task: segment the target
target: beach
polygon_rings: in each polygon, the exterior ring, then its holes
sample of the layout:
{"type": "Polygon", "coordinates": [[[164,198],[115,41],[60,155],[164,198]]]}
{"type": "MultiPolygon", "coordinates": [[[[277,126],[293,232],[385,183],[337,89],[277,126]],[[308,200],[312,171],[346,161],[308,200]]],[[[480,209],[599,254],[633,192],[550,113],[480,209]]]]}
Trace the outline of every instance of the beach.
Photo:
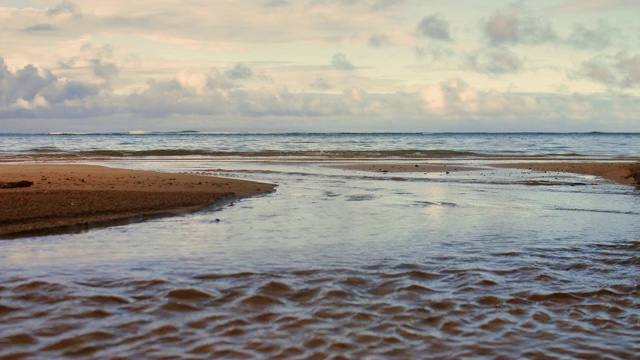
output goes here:
{"type": "Polygon", "coordinates": [[[632,358],[639,352],[638,233],[638,135],[616,134],[267,134],[45,135],[4,137],[0,182],[18,187],[0,185],[4,217],[2,226],[43,224],[41,230],[13,233],[0,242],[0,358],[319,358],[480,358],[632,358]]]}
{"type": "MultiPolygon", "coordinates": [[[[0,237],[28,236],[56,232],[84,230],[96,226],[107,226],[125,221],[171,215],[202,209],[222,201],[240,197],[254,196],[274,191],[274,185],[249,181],[198,175],[155,172],[123,169],[92,165],[64,164],[47,164],[13,165],[5,164],[0,166],[0,183],[33,182],[31,186],[0,189],[4,206],[0,207],[0,237]]],[[[516,162],[512,163],[491,164],[492,167],[523,169],[534,171],[576,173],[596,176],[625,185],[640,185],[640,162],[548,162],[542,163],[516,162]]],[[[419,172],[426,173],[436,172],[447,174],[451,172],[485,170],[484,166],[477,167],[429,164],[402,164],[390,163],[349,163],[330,166],[338,169],[387,173],[419,172]]]]}
{"type": "Polygon", "coordinates": [[[116,224],[122,221],[182,213],[206,208],[220,201],[266,193],[274,190],[274,185],[249,181],[188,174],[165,173],[111,168],[102,166],[69,164],[59,165],[42,164],[24,165],[11,165],[5,164],[0,166],[0,182],[9,183],[24,181],[33,182],[31,186],[0,189],[2,204],[0,208],[0,236],[25,236],[63,231],[83,230],[93,226],[116,224]]]}

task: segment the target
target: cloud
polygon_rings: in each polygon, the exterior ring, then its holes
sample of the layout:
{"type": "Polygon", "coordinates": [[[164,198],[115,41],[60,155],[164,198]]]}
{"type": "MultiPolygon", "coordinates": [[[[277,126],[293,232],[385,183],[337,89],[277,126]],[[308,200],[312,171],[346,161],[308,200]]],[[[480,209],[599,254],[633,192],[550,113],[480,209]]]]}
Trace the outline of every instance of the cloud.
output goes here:
{"type": "Polygon", "coordinates": [[[119,71],[118,67],[113,63],[105,62],[100,59],[91,59],[90,62],[91,68],[94,75],[99,78],[109,81],[117,75],[119,71]]]}
{"type": "Polygon", "coordinates": [[[60,115],[74,117],[80,113],[87,114],[90,107],[96,106],[95,97],[99,92],[98,87],[73,81],[63,81],[59,79],[49,70],[42,70],[30,64],[11,72],[8,68],[3,58],[0,56],[0,118],[43,117],[60,115]]]}
{"type": "Polygon", "coordinates": [[[404,2],[404,0],[375,0],[371,6],[371,9],[375,11],[383,11],[396,6],[404,2]]]}
{"type": "Polygon", "coordinates": [[[79,14],[79,12],[76,6],[76,5],[69,1],[64,1],[54,6],[49,8],[46,12],[47,16],[56,16],[61,15],[66,13],[70,14],[75,15],[79,14]]]}
{"type": "Polygon", "coordinates": [[[468,56],[466,60],[466,67],[477,72],[490,74],[494,75],[498,75],[510,73],[515,73],[521,70],[523,65],[519,57],[512,51],[504,47],[498,47],[500,48],[491,49],[484,51],[478,51],[468,56]]]}
{"type": "Polygon", "coordinates": [[[251,69],[245,65],[241,63],[236,63],[234,67],[226,72],[225,73],[228,77],[234,80],[240,80],[249,79],[253,77],[254,75],[251,69]]]}
{"type": "Polygon", "coordinates": [[[319,74],[317,74],[315,80],[311,83],[309,84],[312,88],[320,90],[328,90],[332,88],[333,87],[324,77],[319,74]]]}
{"type": "Polygon", "coordinates": [[[539,44],[555,40],[557,36],[551,25],[547,20],[531,15],[528,9],[524,6],[522,2],[518,2],[511,5],[506,9],[501,10],[495,13],[487,20],[483,22],[482,29],[492,45],[510,45],[522,43],[527,44],[539,44]]]}
{"type": "MultiPolygon", "coordinates": [[[[124,93],[104,84],[92,84],[88,82],[72,81],[57,76],[50,71],[31,65],[10,69],[0,57],[0,119],[103,119],[92,121],[102,129],[109,129],[111,119],[120,118],[138,119],[128,123],[133,127],[146,127],[153,126],[149,119],[199,118],[201,122],[194,122],[194,126],[206,127],[213,120],[233,130],[235,119],[243,119],[244,124],[286,124],[288,120],[320,127],[325,119],[352,119],[342,124],[362,124],[360,130],[368,130],[365,119],[408,119],[400,124],[419,124],[426,119],[434,124],[463,124],[467,121],[478,120],[477,124],[494,124],[512,122],[511,129],[526,129],[526,119],[547,120],[562,126],[557,120],[587,120],[614,119],[634,124],[640,111],[640,102],[637,96],[617,94],[569,95],[534,93],[519,93],[475,86],[461,78],[456,77],[443,81],[424,82],[412,90],[391,92],[373,92],[363,87],[351,84],[341,89],[331,84],[323,73],[316,73],[309,86],[317,90],[336,90],[331,92],[289,92],[284,85],[269,83],[258,88],[244,88],[246,78],[230,76],[235,68],[244,69],[244,65],[221,71],[214,69],[205,72],[180,70],[172,77],[164,79],[151,79],[143,86],[130,93],[124,93]]],[[[640,55],[619,54],[611,57],[604,57],[593,62],[613,73],[614,83],[640,84],[640,55]]],[[[479,59],[501,58],[513,55],[508,49],[497,48],[481,52],[479,59]]],[[[110,50],[99,46],[92,46],[86,50],[91,59],[107,58],[110,50]]],[[[515,67],[506,61],[496,69],[483,69],[490,72],[506,71],[515,67]]],[[[477,66],[482,70],[486,63],[479,60],[477,66]]],[[[83,126],[84,121],[78,121],[76,126],[83,126]]]]}
{"type": "Polygon", "coordinates": [[[370,47],[378,48],[383,47],[389,44],[389,40],[387,36],[379,34],[371,34],[367,42],[370,47]]]}
{"type": "Polygon", "coordinates": [[[606,9],[624,8],[631,7],[639,7],[640,3],[636,0],[570,0],[559,6],[561,10],[574,12],[589,11],[594,11],[606,9]]]}
{"type": "Polygon", "coordinates": [[[446,59],[451,59],[456,55],[455,51],[449,48],[430,43],[427,46],[417,47],[414,50],[417,57],[421,60],[427,58],[435,62],[437,62],[446,59]]]}
{"type": "Polygon", "coordinates": [[[339,70],[344,70],[348,71],[353,70],[356,68],[354,66],[344,53],[339,52],[333,55],[331,65],[335,68],[339,70]]]}
{"type": "Polygon", "coordinates": [[[446,41],[450,41],[451,39],[448,21],[440,14],[430,16],[422,18],[418,25],[418,31],[418,35],[432,39],[446,41]]]}
{"type": "Polygon", "coordinates": [[[272,0],[264,4],[265,7],[285,7],[290,5],[291,4],[290,1],[286,0],[272,0]]]}
{"type": "Polygon", "coordinates": [[[579,73],[581,76],[597,82],[608,85],[615,85],[619,82],[615,73],[609,66],[598,59],[590,59],[592,60],[585,61],[581,63],[579,73]]]}
{"type": "Polygon", "coordinates": [[[629,56],[625,54],[619,54],[617,57],[617,62],[616,66],[621,75],[621,82],[623,86],[632,87],[636,85],[640,85],[640,54],[633,56],[629,56]]]}
{"type": "Polygon", "coordinates": [[[43,23],[44,24],[38,24],[28,27],[23,30],[26,32],[44,32],[53,31],[57,30],[57,28],[51,24],[47,24],[43,23]]]}
{"type": "Polygon", "coordinates": [[[640,85],[640,54],[634,55],[630,55],[626,53],[620,53],[613,57],[600,56],[590,59],[581,63],[577,71],[573,72],[571,76],[588,79],[608,86],[623,88],[633,88],[640,85]]]}
{"type": "Polygon", "coordinates": [[[600,20],[595,28],[588,28],[581,24],[575,25],[572,32],[567,39],[567,43],[568,43],[578,48],[584,49],[599,50],[604,49],[612,45],[615,36],[619,35],[619,30],[616,28],[600,20]]]}

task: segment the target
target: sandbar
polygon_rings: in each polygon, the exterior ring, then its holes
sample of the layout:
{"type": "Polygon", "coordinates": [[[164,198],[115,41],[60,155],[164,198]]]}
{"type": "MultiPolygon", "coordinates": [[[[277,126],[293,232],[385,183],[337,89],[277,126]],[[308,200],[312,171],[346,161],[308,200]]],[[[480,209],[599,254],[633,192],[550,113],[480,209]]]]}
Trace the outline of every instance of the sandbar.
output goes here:
{"type": "Polygon", "coordinates": [[[483,170],[483,168],[475,167],[451,165],[433,164],[423,164],[415,163],[417,164],[395,163],[350,163],[348,164],[340,164],[330,165],[327,167],[349,170],[364,171],[390,173],[411,172],[420,172],[424,173],[439,172],[445,173],[457,171],[466,171],[483,170]]]}
{"type": "Polygon", "coordinates": [[[16,182],[24,180],[34,182],[30,187],[0,189],[0,238],[11,238],[54,233],[79,231],[96,226],[105,226],[123,221],[138,221],[150,218],[204,209],[222,201],[268,193],[274,190],[274,185],[250,181],[180,173],[168,173],[122,169],[91,165],[63,164],[1,164],[0,169],[0,182],[16,182]]]}
{"type": "Polygon", "coordinates": [[[598,161],[600,162],[542,162],[510,163],[493,164],[490,166],[505,168],[526,169],[534,171],[549,172],[563,172],[597,176],[619,184],[636,186],[640,186],[640,162],[598,161]]]}

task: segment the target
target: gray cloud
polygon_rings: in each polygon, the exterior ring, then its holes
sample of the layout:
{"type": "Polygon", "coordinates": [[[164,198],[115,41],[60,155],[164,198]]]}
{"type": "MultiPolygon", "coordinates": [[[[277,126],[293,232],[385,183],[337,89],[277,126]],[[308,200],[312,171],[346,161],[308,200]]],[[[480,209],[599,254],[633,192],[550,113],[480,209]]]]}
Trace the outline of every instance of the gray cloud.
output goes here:
{"type": "Polygon", "coordinates": [[[515,73],[522,69],[523,64],[520,58],[515,53],[504,47],[483,51],[478,51],[468,56],[466,60],[466,66],[471,69],[478,72],[496,75],[511,73],[515,73]]]}
{"type": "Polygon", "coordinates": [[[54,6],[49,8],[46,13],[49,16],[55,16],[67,13],[74,15],[80,14],[79,13],[79,11],[74,3],[66,0],[54,6]]]}
{"type": "Polygon", "coordinates": [[[91,66],[92,71],[95,76],[103,79],[109,81],[117,75],[119,71],[118,67],[114,63],[106,62],[100,59],[90,59],[89,62],[91,66]]]}
{"type": "Polygon", "coordinates": [[[404,0],[375,0],[371,7],[372,10],[377,11],[385,10],[400,4],[404,2],[404,0]]]}
{"type": "Polygon", "coordinates": [[[581,78],[585,78],[609,86],[624,88],[631,88],[640,85],[640,54],[634,55],[633,56],[626,53],[620,53],[614,57],[599,56],[581,63],[577,71],[573,72],[570,76],[581,78]]]}
{"type": "MultiPolygon", "coordinates": [[[[82,46],[80,50],[82,55],[82,61],[89,66],[92,71],[93,75],[104,80],[108,83],[119,74],[119,69],[114,60],[114,55],[113,48],[108,45],[102,45],[100,46],[88,43],[82,46]]],[[[73,66],[78,60],[77,58],[71,58],[66,63],[61,61],[58,62],[59,65],[69,65],[73,66]]]]}
{"type": "Polygon", "coordinates": [[[371,11],[384,11],[394,7],[404,2],[406,0],[309,0],[310,5],[314,6],[330,4],[336,4],[346,6],[358,6],[364,9],[371,11]]]}
{"type": "Polygon", "coordinates": [[[482,24],[483,31],[488,38],[490,43],[497,46],[522,43],[527,44],[538,44],[555,40],[557,36],[551,25],[546,19],[532,16],[522,2],[518,2],[513,4],[505,10],[498,11],[482,24]]]}
{"type": "Polygon", "coordinates": [[[592,59],[581,63],[579,72],[582,76],[594,81],[608,85],[614,85],[618,83],[617,77],[612,69],[607,65],[596,59],[592,59]]]}
{"type": "Polygon", "coordinates": [[[265,7],[285,7],[290,5],[290,1],[286,0],[272,0],[264,4],[265,7]]]}
{"type": "Polygon", "coordinates": [[[54,26],[50,24],[42,23],[44,24],[38,24],[26,28],[22,31],[29,32],[43,32],[54,31],[58,29],[54,26]]]}
{"type": "Polygon", "coordinates": [[[414,48],[417,58],[422,60],[426,58],[435,61],[439,61],[451,58],[455,56],[455,52],[449,48],[436,45],[430,44],[424,47],[418,47],[414,48]]]}
{"type": "Polygon", "coordinates": [[[345,70],[349,71],[355,69],[354,65],[351,63],[344,53],[339,52],[333,55],[331,65],[335,68],[341,70],[345,70]]]}
{"type": "Polygon", "coordinates": [[[225,72],[225,76],[226,75],[230,78],[236,80],[240,80],[252,78],[254,75],[251,69],[245,65],[241,63],[236,63],[234,67],[225,72]]]}
{"type": "Polygon", "coordinates": [[[600,50],[608,47],[612,45],[614,37],[616,37],[619,33],[618,29],[605,23],[600,21],[596,27],[588,28],[581,24],[575,25],[573,30],[567,40],[568,43],[578,48],[585,49],[600,50]]]}
{"type": "Polygon", "coordinates": [[[421,36],[437,40],[450,41],[451,39],[448,20],[444,19],[442,15],[438,14],[422,18],[418,25],[418,34],[421,36]]]}
{"type": "Polygon", "coordinates": [[[388,38],[384,35],[378,34],[373,34],[369,37],[368,41],[368,45],[372,47],[378,48],[386,46],[389,42],[388,38]]]}
{"type": "Polygon", "coordinates": [[[619,54],[617,57],[617,62],[616,67],[621,75],[621,84],[626,87],[632,87],[636,85],[640,85],[640,54],[633,56],[629,56],[626,54],[619,54]]]}
{"type": "Polygon", "coordinates": [[[319,74],[318,74],[313,82],[309,84],[312,88],[320,90],[328,90],[332,88],[333,87],[324,77],[319,74]]]}

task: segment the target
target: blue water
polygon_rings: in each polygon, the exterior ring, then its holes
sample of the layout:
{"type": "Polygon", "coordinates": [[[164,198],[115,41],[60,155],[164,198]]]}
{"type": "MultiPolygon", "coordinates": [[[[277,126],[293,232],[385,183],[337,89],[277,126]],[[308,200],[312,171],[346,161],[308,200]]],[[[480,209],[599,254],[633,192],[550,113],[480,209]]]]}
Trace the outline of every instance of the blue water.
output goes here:
{"type": "Polygon", "coordinates": [[[335,358],[529,358],[596,358],[631,359],[640,354],[640,190],[586,175],[491,168],[492,163],[513,159],[484,158],[480,155],[543,155],[535,161],[567,159],[639,158],[640,134],[143,134],[49,135],[1,135],[3,155],[26,161],[75,161],[116,167],[242,178],[278,184],[277,192],[200,212],[74,233],[0,241],[0,357],[53,358],[77,356],[84,358],[335,358]],[[478,167],[482,170],[442,173],[385,173],[337,169],[330,165],[361,162],[414,163],[478,167]],[[358,155],[334,159],[321,158],[322,152],[361,151],[358,155]],[[434,150],[415,158],[397,150],[434,150]],[[190,150],[171,156],[158,155],[166,149],[190,150]],[[96,151],[90,159],[69,156],[87,151],[96,151]],[[131,151],[110,156],[100,156],[102,150],[131,151]]]}
{"type": "Polygon", "coordinates": [[[270,134],[236,133],[231,134],[189,133],[119,134],[38,134],[32,135],[0,134],[0,156],[26,154],[61,154],[107,150],[122,151],[147,151],[149,155],[158,155],[153,151],[164,150],[185,150],[177,155],[222,155],[233,152],[249,155],[266,152],[302,152],[341,151],[359,151],[364,152],[379,151],[420,150],[502,155],[579,155],[595,157],[640,157],[640,133],[436,133],[432,134],[416,133],[374,133],[370,134],[304,133],[284,133],[270,134]]]}

